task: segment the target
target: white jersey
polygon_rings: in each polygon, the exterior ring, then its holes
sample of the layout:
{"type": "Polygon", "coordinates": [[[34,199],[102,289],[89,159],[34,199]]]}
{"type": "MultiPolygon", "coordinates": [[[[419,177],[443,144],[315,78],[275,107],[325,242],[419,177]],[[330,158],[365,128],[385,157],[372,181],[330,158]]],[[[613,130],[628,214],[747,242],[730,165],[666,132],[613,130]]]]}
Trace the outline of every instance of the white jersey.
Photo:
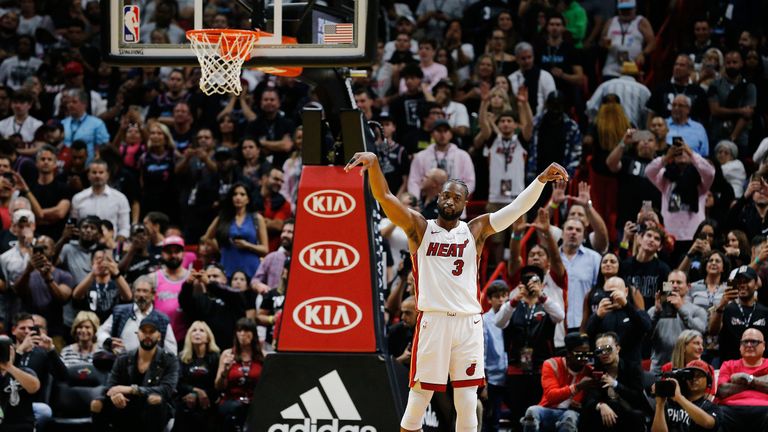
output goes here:
{"type": "Polygon", "coordinates": [[[478,255],[474,238],[466,222],[461,221],[450,232],[441,227],[433,220],[428,220],[426,229],[420,245],[414,257],[413,270],[416,286],[417,310],[424,312],[451,312],[461,314],[481,314],[482,310],[479,302],[478,267],[478,255]]]}

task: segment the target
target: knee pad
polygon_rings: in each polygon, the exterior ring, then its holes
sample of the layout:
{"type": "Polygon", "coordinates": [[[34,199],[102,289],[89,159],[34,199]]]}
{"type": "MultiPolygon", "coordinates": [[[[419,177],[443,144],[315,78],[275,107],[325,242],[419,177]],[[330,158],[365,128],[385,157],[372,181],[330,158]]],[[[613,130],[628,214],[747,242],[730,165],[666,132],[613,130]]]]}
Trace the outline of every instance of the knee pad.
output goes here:
{"type": "Polygon", "coordinates": [[[456,427],[456,432],[466,432],[477,431],[478,422],[477,409],[477,386],[463,387],[454,388],[454,403],[457,414],[456,427]]]}
{"type": "Polygon", "coordinates": [[[425,412],[434,392],[429,390],[423,390],[418,384],[410,389],[408,400],[400,426],[406,430],[417,431],[421,429],[425,412]]]}

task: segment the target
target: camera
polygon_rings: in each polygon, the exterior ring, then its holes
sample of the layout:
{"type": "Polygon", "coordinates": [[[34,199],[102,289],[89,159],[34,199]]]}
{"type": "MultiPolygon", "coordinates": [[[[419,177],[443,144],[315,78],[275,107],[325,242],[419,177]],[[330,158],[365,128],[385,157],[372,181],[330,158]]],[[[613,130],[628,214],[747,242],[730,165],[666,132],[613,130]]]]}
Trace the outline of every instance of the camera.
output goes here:
{"type": "MultiPolygon", "coordinates": [[[[655,395],[661,397],[673,397],[675,392],[675,383],[669,379],[674,378],[681,386],[684,385],[686,382],[694,377],[693,372],[687,369],[676,369],[669,372],[665,372],[661,374],[661,379],[655,382],[655,395]]],[[[682,386],[680,391],[683,390],[682,386]]]]}
{"type": "Polygon", "coordinates": [[[673,318],[677,316],[677,312],[673,305],[669,301],[668,297],[673,291],[672,283],[666,281],[662,283],[662,287],[660,299],[662,307],[660,318],[673,318]]]}
{"type": "Polygon", "coordinates": [[[10,361],[10,351],[13,346],[13,341],[9,337],[5,336],[0,336],[0,363],[6,363],[10,361]]]}
{"type": "Polygon", "coordinates": [[[11,172],[6,172],[2,174],[3,178],[4,178],[8,181],[13,185],[15,185],[15,181],[14,174],[11,172]]]}
{"type": "Polygon", "coordinates": [[[44,254],[45,252],[45,247],[42,245],[35,245],[31,248],[33,249],[33,254],[44,254]]]}

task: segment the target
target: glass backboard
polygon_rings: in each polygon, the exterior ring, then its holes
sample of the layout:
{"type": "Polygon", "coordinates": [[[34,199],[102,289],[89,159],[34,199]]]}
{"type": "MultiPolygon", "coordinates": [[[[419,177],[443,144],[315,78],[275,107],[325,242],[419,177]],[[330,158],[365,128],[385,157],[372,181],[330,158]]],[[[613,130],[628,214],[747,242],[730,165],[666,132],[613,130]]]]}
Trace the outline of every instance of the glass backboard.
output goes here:
{"type": "Polygon", "coordinates": [[[186,38],[185,31],[192,29],[215,28],[253,29],[252,20],[261,23],[255,26],[269,33],[260,37],[246,66],[294,66],[317,67],[362,66],[373,62],[376,45],[375,27],[379,0],[309,0],[300,2],[285,0],[101,0],[106,30],[101,33],[106,62],[110,64],[132,66],[155,65],[194,65],[198,62],[186,38]]]}

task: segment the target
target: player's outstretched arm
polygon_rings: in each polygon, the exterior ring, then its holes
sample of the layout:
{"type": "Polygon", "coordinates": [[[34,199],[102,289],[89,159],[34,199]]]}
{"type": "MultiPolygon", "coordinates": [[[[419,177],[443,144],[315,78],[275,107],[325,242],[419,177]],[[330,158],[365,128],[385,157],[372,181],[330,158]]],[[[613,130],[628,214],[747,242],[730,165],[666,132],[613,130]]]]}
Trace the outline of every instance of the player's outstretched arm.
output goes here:
{"type": "Polygon", "coordinates": [[[549,167],[542,172],[528,187],[509,204],[495,212],[483,215],[470,222],[471,227],[477,226],[480,230],[480,237],[483,239],[490,235],[503,231],[515,222],[519,218],[530,210],[539,198],[547,182],[556,181],[568,181],[568,175],[566,170],[560,165],[556,163],[552,163],[549,167]]]}
{"type": "Polygon", "coordinates": [[[377,156],[373,153],[369,152],[357,152],[345,167],[345,171],[348,172],[353,168],[358,165],[362,167],[361,174],[367,170],[369,173],[369,183],[373,197],[377,200],[382,207],[387,217],[396,225],[405,231],[411,241],[416,243],[417,248],[426,227],[426,221],[423,216],[411,210],[400,202],[400,200],[390,191],[379,165],[377,156]]]}

